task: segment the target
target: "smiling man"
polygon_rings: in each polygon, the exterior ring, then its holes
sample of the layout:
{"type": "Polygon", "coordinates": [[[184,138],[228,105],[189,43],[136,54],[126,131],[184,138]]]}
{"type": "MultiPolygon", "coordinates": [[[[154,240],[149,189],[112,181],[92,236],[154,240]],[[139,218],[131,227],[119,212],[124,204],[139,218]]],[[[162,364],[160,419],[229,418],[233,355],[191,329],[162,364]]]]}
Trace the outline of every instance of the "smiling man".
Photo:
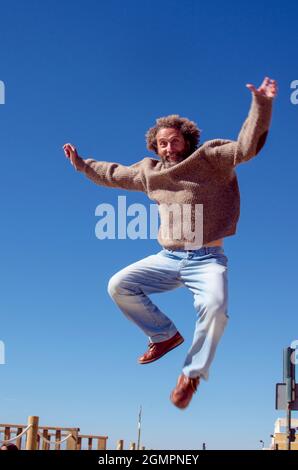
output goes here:
{"type": "MultiPolygon", "coordinates": [[[[189,142],[184,136],[180,129],[176,129],[175,127],[165,128],[161,127],[156,136],[157,148],[157,152],[163,161],[164,167],[169,168],[174,165],[183,161],[186,157],[190,155],[190,146],[189,142]]],[[[160,125],[165,125],[166,123],[171,126],[175,126],[175,119],[167,118],[158,120],[160,125]]],[[[178,121],[179,123],[179,118],[177,115],[178,121]]],[[[150,138],[149,134],[147,138],[150,138]]]]}
{"type": "Polygon", "coordinates": [[[258,89],[251,84],[246,85],[252,94],[251,108],[236,140],[214,139],[199,146],[200,131],[194,122],[175,114],[157,119],[156,124],[146,134],[147,148],[154,151],[160,159],[146,158],[130,166],[114,163],[81,158],[72,144],[64,144],[64,153],[74,167],[98,185],[145,192],[158,205],[160,220],[158,239],[162,250],[130,265],[113,275],[109,282],[108,291],[114,301],[129,320],[133,321],[149,338],[148,350],[137,360],[141,364],[147,364],[155,361],[182,343],[184,339],[168,316],[151,301],[150,294],[168,291],[184,286],[192,293],[196,315],[194,335],[175,388],[170,395],[172,403],[180,409],[187,407],[197,389],[200,379],[208,379],[209,369],[228,319],[227,260],[223,247],[223,238],[235,234],[240,212],[240,196],[235,168],[239,164],[247,161],[257,155],[265,143],[270,124],[273,100],[277,93],[276,81],[266,77],[258,89]]]}

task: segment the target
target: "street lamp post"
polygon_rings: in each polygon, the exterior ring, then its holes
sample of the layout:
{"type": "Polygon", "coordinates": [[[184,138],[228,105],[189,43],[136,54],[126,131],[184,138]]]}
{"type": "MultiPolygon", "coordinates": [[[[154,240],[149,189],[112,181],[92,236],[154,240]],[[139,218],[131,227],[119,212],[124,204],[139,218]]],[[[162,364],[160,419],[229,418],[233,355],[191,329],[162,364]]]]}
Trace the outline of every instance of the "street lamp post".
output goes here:
{"type": "Polygon", "coordinates": [[[141,428],[141,424],[142,410],[142,406],[140,406],[139,416],[138,421],[138,437],[137,446],[137,450],[140,450],[140,444],[141,428]]]}

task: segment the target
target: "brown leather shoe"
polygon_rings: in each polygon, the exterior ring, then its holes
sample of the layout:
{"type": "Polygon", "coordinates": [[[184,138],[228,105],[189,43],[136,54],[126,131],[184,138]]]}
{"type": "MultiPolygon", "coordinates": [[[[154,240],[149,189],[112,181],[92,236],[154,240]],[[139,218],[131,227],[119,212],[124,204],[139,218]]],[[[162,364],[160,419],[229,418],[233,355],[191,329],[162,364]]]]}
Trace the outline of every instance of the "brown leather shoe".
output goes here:
{"type": "Polygon", "coordinates": [[[172,392],[170,398],[173,404],[179,408],[183,409],[187,407],[191,400],[193,395],[196,391],[200,381],[200,377],[192,378],[188,377],[183,374],[181,374],[178,379],[177,384],[175,388],[172,392]]]}
{"type": "Polygon", "coordinates": [[[138,362],[142,364],[150,363],[157,360],[171,350],[183,343],[184,339],[178,331],[173,337],[168,340],[156,343],[148,343],[148,349],[143,355],[139,357],[138,362]]]}

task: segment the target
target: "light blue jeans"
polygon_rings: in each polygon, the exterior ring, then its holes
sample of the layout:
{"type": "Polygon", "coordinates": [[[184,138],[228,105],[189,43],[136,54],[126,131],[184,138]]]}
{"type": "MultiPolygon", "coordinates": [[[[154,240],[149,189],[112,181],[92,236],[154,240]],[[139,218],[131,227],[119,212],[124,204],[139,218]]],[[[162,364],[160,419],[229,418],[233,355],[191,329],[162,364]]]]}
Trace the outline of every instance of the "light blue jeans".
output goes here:
{"type": "Polygon", "coordinates": [[[172,250],[164,249],[156,254],[151,255],[128,266],[113,275],[109,282],[108,291],[113,300],[127,317],[143,330],[151,342],[159,342],[164,341],[174,336],[177,330],[174,324],[150,299],[148,295],[172,290],[179,287],[185,286],[192,292],[196,314],[196,320],[193,340],[186,357],[182,371],[188,377],[201,377],[207,380],[210,365],[214,357],[217,345],[221,337],[228,319],[227,309],[228,291],[227,265],[228,261],[222,247],[203,247],[196,250],[172,250]]]}

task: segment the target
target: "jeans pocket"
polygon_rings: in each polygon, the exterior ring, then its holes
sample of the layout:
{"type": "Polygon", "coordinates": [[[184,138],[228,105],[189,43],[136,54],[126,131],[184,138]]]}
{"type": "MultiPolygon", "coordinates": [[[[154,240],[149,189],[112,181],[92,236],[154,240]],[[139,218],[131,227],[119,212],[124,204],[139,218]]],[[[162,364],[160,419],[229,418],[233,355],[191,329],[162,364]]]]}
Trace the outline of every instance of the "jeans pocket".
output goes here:
{"type": "Polygon", "coordinates": [[[227,267],[228,265],[228,259],[226,255],[222,253],[218,253],[214,255],[214,257],[218,263],[222,265],[227,267]]]}
{"type": "Polygon", "coordinates": [[[210,261],[215,263],[220,264],[226,267],[228,266],[228,259],[224,252],[214,252],[216,253],[211,253],[207,256],[210,260],[210,261]]]}

